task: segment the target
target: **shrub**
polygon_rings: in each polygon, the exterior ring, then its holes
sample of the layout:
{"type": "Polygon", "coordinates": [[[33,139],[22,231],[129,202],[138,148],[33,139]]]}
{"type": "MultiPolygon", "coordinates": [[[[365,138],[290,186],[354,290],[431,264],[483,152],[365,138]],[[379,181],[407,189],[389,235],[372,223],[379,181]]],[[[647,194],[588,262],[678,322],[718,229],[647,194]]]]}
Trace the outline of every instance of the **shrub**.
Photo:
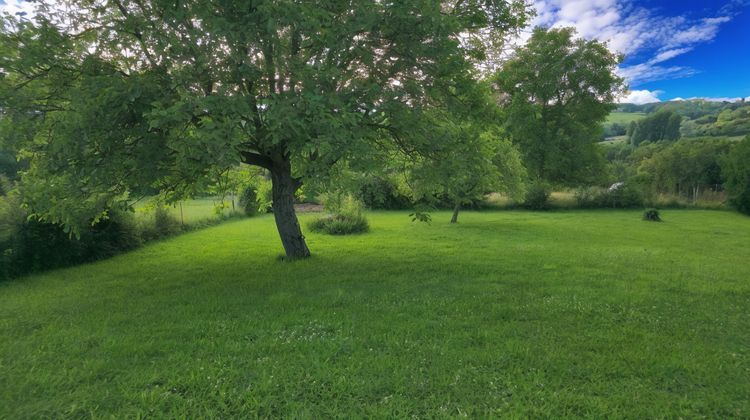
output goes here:
{"type": "Polygon", "coordinates": [[[182,226],[179,220],[169,212],[168,208],[164,206],[157,206],[154,210],[152,217],[142,219],[138,227],[140,231],[141,236],[144,241],[156,240],[177,234],[182,230],[182,226]]]}
{"type": "Polygon", "coordinates": [[[596,187],[587,187],[576,190],[574,194],[578,206],[582,208],[631,208],[643,206],[644,201],[643,196],[639,190],[629,183],[617,183],[607,189],[596,187]]]}
{"type": "Polygon", "coordinates": [[[367,208],[374,209],[383,209],[388,210],[405,209],[411,207],[411,198],[403,193],[399,188],[395,181],[386,177],[372,177],[362,182],[359,188],[358,196],[367,208]]]}
{"type": "Polygon", "coordinates": [[[81,229],[79,237],[71,237],[61,226],[34,219],[30,220],[13,216],[14,220],[6,221],[5,224],[14,224],[11,229],[5,229],[6,233],[0,241],[0,248],[2,267],[0,278],[8,278],[15,277],[33,272],[73,265],[105,258],[138,247],[141,242],[131,214],[112,211],[108,216],[92,226],[81,229]]]}
{"type": "Polygon", "coordinates": [[[643,216],[643,220],[648,221],[660,222],[662,220],[660,216],[659,210],[655,209],[648,209],[644,212],[643,216]]]}
{"type": "Polygon", "coordinates": [[[258,197],[257,191],[255,186],[250,185],[244,188],[241,194],[240,199],[240,205],[242,206],[243,210],[246,215],[251,217],[257,215],[259,210],[258,197]]]}
{"type": "Polygon", "coordinates": [[[308,224],[308,229],[314,232],[325,233],[333,235],[341,235],[361,233],[369,231],[369,225],[366,219],[363,215],[356,215],[334,214],[315,219],[308,224]]]}
{"type": "Polygon", "coordinates": [[[600,198],[606,191],[599,187],[585,187],[574,190],[574,197],[579,208],[597,208],[600,204],[600,198]]]}
{"type": "Polygon", "coordinates": [[[549,201],[551,193],[551,189],[548,184],[541,182],[535,182],[530,185],[528,189],[523,203],[523,207],[532,210],[545,210],[549,208],[549,201]]]}
{"type": "Polygon", "coordinates": [[[308,228],[314,232],[320,232],[335,235],[341,235],[368,232],[369,225],[363,213],[364,206],[362,202],[356,199],[353,195],[339,191],[335,191],[321,194],[321,199],[325,207],[331,214],[314,220],[308,224],[308,228]]]}

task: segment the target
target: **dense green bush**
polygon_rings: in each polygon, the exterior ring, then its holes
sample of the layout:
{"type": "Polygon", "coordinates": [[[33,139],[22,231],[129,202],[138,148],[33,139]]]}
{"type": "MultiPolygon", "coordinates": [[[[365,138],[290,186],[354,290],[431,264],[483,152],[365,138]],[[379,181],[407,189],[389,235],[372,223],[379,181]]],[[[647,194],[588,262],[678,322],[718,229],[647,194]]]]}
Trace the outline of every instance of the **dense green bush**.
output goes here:
{"type": "Polygon", "coordinates": [[[643,220],[648,221],[653,221],[658,222],[662,221],[659,210],[655,209],[648,209],[644,212],[643,216],[643,220]]]}
{"type": "Polygon", "coordinates": [[[527,191],[523,204],[522,204],[524,208],[532,210],[544,210],[549,209],[550,205],[551,187],[547,184],[543,182],[535,182],[530,185],[527,191]]]}
{"type": "Polygon", "coordinates": [[[735,145],[734,145],[727,157],[723,160],[721,169],[726,181],[725,187],[729,197],[729,203],[739,211],[745,214],[750,214],[750,135],[743,140],[735,145]]]}
{"type": "Polygon", "coordinates": [[[28,220],[15,202],[8,206],[8,197],[5,196],[3,209],[0,213],[0,225],[2,229],[0,236],[0,260],[2,264],[0,271],[0,278],[11,278],[29,273],[78,264],[103,259],[140,246],[141,240],[132,213],[112,212],[105,218],[93,225],[81,230],[78,237],[71,236],[61,226],[34,219],[28,220]],[[15,205],[16,210],[7,210],[15,205]]]}
{"type": "Polygon", "coordinates": [[[309,230],[314,232],[325,233],[333,235],[341,235],[361,233],[369,231],[369,225],[365,217],[361,214],[357,215],[345,214],[334,214],[321,217],[310,222],[308,225],[309,230]]]}
{"type": "Polygon", "coordinates": [[[139,221],[138,227],[142,241],[149,241],[156,240],[175,235],[183,230],[182,224],[175,216],[170,213],[168,208],[164,206],[157,206],[154,210],[152,216],[139,221]]]}
{"type": "Polygon", "coordinates": [[[357,194],[367,208],[374,209],[382,209],[389,210],[406,209],[412,207],[411,198],[400,190],[394,180],[387,177],[371,177],[361,183],[358,194],[357,194]]]}
{"type": "Polygon", "coordinates": [[[249,185],[244,188],[241,193],[240,198],[240,205],[242,206],[243,210],[246,215],[251,217],[257,215],[259,210],[258,196],[257,191],[255,186],[249,185]]]}

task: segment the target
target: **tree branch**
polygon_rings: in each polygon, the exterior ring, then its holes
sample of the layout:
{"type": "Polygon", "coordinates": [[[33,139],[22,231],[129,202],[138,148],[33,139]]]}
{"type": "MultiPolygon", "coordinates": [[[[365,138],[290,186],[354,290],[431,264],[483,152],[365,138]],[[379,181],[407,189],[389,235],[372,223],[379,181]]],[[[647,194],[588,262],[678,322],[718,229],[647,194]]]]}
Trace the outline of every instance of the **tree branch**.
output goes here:
{"type": "Polygon", "coordinates": [[[240,152],[241,157],[241,161],[246,164],[257,166],[270,170],[272,169],[273,163],[269,157],[256,153],[244,151],[240,152]]]}

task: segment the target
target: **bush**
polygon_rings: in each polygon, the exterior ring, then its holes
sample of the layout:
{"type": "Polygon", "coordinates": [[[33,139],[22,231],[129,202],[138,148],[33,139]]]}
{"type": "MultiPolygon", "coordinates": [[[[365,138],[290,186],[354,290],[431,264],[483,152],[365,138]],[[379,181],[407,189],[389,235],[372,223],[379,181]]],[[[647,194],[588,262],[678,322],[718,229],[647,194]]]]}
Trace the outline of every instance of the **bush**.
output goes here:
{"type": "Polygon", "coordinates": [[[368,232],[369,225],[363,213],[364,205],[361,201],[357,200],[353,195],[339,191],[335,191],[321,194],[321,199],[325,207],[331,214],[314,220],[308,224],[308,228],[314,232],[320,232],[335,235],[341,235],[368,232]]]}
{"type": "Polygon", "coordinates": [[[314,232],[331,234],[332,235],[343,235],[361,233],[369,231],[369,225],[366,219],[363,215],[354,215],[334,214],[315,219],[308,224],[308,229],[314,232]]]}
{"type": "Polygon", "coordinates": [[[607,189],[596,187],[587,187],[576,190],[574,194],[577,203],[580,208],[633,208],[643,206],[644,200],[640,191],[629,183],[617,183],[607,189]]]}
{"type": "Polygon", "coordinates": [[[241,194],[239,203],[242,207],[245,214],[250,217],[257,215],[259,210],[258,197],[255,185],[254,187],[251,185],[244,188],[241,194]]]}
{"type": "Polygon", "coordinates": [[[643,216],[643,220],[648,221],[660,222],[661,220],[659,210],[655,209],[648,209],[644,212],[643,216]]]}
{"type": "Polygon", "coordinates": [[[150,241],[160,239],[177,234],[182,230],[182,226],[179,220],[169,212],[168,208],[164,206],[157,206],[154,210],[152,217],[142,219],[138,227],[140,231],[141,238],[145,241],[150,241]]]}
{"type": "Polygon", "coordinates": [[[384,177],[372,177],[363,182],[359,188],[358,196],[367,208],[374,209],[394,210],[411,208],[411,198],[400,191],[396,182],[391,179],[384,177]]]}
{"type": "Polygon", "coordinates": [[[541,182],[535,182],[530,185],[527,191],[523,205],[524,208],[532,210],[545,210],[549,208],[549,201],[551,193],[551,189],[548,184],[541,182]]]}
{"type": "Polygon", "coordinates": [[[73,265],[103,259],[137,247],[141,243],[132,214],[120,212],[112,212],[105,218],[94,225],[81,229],[79,237],[72,237],[61,226],[34,219],[17,218],[18,212],[8,220],[7,213],[1,215],[4,233],[0,241],[0,251],[2,266],[0,278],[10,278],[34,272],[73,265]]]}
{"type": "Polygon", "coordinates": [[[574,197],[579,208],[594,208],[598,207],[600,202],[600,198],[605,192],[605,190],[599,187],[584,187],[578,189],[574,191],[574,197]]]}

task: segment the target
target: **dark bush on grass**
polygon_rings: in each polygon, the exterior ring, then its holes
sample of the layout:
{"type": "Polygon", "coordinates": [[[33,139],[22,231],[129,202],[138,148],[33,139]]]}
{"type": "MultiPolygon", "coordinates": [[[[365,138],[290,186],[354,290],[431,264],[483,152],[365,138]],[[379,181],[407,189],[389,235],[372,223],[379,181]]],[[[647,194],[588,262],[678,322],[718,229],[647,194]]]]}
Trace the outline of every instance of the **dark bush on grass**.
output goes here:
{"type": "Polygon", "coordinates": [[[648,209],[644,212],[643,216],[643,220],[647,221],[660,222],[662,221],[659,210],[655,209],[648,209]]]}
{"type": "Polygon", "coordinates": [[[257,191],[255,186],[250,185],[244,188],[241,194],[240,199],[240,204],[242,207],[245,214],[250,217],[257,215],[259,211],[258,196],[257,191]]]}
{"type": "Polygon", "coordinates": [[[314,220],[307,225],[310,231],[321,233],[325,233],[333,235],[342,235],[362,233],[369,231],[369,225],[365,217],[360,214],[335,214],[322,217],[314,220]]]}
{"type": "Polygon", "coordinates": [[[17,214],[2,222],[4,234],[0,238],[0,279],[17,277],[25,274],[99,260],[136,248],[141,242],[132,214],[121,212],[110,212],[108,217],[91,226],[81,229],[78,237],[73,237],[58,225],[32,219],[19,218],[17,214]]]}
{"type": "Polygon", "coordinates": [[[530,185],[525,197],[523,204],[524,208],[532,210],[545,210],[549,209],[549,201],[551,194],[551,188],[548,184],[541,182],[536,182],[530,185]]]}

